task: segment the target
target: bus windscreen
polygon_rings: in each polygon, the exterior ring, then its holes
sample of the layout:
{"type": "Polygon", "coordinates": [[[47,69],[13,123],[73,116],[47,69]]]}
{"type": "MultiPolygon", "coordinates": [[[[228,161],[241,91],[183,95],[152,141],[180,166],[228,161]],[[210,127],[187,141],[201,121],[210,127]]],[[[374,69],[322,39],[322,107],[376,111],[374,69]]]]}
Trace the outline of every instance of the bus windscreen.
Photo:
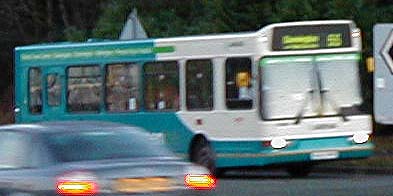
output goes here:
{"type": "Polygon", "coordinates": [[[351,45],[350,32],[350,28],[348,24],[333,24],[329,25],[313,25],[295,26],[291,26],[275,27],[273,31],[272,50],[275,51],[308,50],[317,49],[337,48],[350,47],[351,45]]]}

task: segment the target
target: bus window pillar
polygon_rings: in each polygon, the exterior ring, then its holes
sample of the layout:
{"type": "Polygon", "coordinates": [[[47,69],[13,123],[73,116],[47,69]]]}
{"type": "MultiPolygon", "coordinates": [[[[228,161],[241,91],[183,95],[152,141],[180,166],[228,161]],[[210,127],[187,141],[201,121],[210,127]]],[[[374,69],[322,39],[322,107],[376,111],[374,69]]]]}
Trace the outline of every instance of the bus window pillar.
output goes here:
{"type": "Polygon", "coordinates": [[[226,99],[226,95],[225,88],[226,90],[225,81],[225,62],[226,58],[216,58],[214,59],[213,60],[213,71],[213,91],[214,99],[213,97],[214,109],[217,110],[226,110],[225,99],[226,99]]]}

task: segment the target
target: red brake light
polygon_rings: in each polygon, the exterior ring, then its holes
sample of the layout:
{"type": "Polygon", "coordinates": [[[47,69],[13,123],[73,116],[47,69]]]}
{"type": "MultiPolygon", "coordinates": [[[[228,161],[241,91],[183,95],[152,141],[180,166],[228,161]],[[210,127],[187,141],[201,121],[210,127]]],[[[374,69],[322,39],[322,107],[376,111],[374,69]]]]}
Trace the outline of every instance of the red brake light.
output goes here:
{"type": "Polygon", "coordinates": [[[270,147],[271,145],[271,141],[263,141],[262,143],[263,147],[270,147]]]}
{"type": "Polygon", "coordinates": [[[93,195],[97,193],[97,184],[94,182],[87,182],[69,181],[65,181],[63,182],[57,182],[57,190],[58,194],[63,195],[93,195]]]}
{"type": "Polygon", "coordinates": [[[216,186],[217,179],[212,175],[208,174],[197,175],[189,174],[185,176],[185,185],[187,188],[205,190],[214,189],[216,186]]]}
{"type": "Polygon", "coordinates": [[[57,178],[56,187],[57,193],[60,195],[94,195],[94,194],[98,193],[98,184],[96,183],[96,179],[91,173],[87,172],[72,172],[63,175],[57,178]]]}

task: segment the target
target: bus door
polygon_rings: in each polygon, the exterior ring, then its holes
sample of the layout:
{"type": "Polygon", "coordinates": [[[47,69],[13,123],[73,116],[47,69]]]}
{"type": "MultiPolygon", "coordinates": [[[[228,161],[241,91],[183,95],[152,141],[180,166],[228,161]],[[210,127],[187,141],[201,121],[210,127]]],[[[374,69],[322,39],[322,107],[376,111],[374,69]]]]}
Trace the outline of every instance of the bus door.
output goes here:
{"type": "Polygon", "coordinates": [[[60,67],[48,67],[43,70],[43,106],[44,120],[50,120],[51,117],[55,117],[60,114],[64,113],[64,109],[65,95],[64,97],[65,89],[65,78],[64,69],[60,67]]]}

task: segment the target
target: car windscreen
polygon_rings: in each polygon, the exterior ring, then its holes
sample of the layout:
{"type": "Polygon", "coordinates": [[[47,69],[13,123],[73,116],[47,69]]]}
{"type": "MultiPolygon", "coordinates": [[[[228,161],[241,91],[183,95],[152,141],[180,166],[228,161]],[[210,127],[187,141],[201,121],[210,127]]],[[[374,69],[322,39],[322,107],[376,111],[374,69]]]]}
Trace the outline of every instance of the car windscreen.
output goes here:
{"type": "Polygon", "coordinates": [[[92,160],[118,159],[129,158],[157,157],[164,156],[173,156],[166,148],[157,141],[145,134],[129,131],[92,131],[86,132],[74,132],[49,134],[44,137],[44,141],[57,161],[62,162],[87,161],[92,160]]]}
{"type": "Polygon", "coordinates": [[[28,167],[31,162],[29,154],[31,153],[31,149],[30,145],[32,139],[30,135],[21,132],[11,131],[1,131],[0,134],[0,169],[12,169],[19,168],[28,167]]]}

